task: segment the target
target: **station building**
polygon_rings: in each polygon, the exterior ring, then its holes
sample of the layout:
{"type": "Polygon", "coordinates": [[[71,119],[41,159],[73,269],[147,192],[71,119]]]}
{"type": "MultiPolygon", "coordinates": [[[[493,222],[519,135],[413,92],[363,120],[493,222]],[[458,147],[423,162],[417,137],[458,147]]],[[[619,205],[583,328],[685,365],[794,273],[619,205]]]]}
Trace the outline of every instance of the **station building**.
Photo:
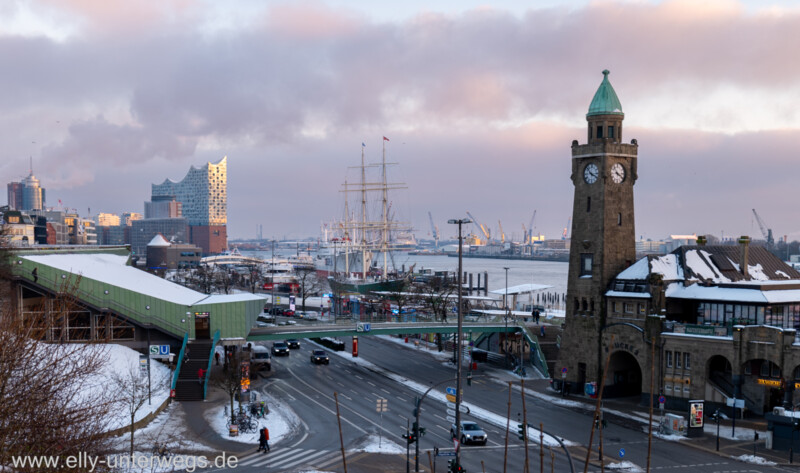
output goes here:
{"type": "Polygon", "coordinates": [[[638,177],[638,142],[634,139],[628,144],[622,142],[624,113],[606,72],[587,113],[588,133],[587,144],[572,143],[573,219],[565,323],[556,371],[566,370],[564,381],[569,392],[584,393],[590,382],[601,383],[605,370],[604,397],[638,396],[642,403],[649,403],[651,393],[665,396],[668,409],[686,409],[690,400],[706,400],[707,409],[725,405],[733,398],[744,401],[745,409],[759,415],[777,406],[789,406],[800,400],[800,340],[796,337],[800,322],[800,273],[743,235],[737,245],[709,246],[703,236],[664,255],[649,255],[636,261],[633,187],[638,177]]]}

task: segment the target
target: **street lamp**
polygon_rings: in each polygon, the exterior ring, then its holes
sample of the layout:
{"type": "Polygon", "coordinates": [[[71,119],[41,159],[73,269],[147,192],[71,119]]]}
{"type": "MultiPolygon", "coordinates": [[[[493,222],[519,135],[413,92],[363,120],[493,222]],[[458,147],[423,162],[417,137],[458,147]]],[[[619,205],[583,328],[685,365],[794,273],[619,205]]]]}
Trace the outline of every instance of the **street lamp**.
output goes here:
{"type": "MultiPolygon", "coordinates": [[[[458,278],[457,285],[458,291],[457,306],[457,332],[456,336],[457,356],[456,361],[457,365],[456,396],[456,407],[455,411],[456,429],[456,438],[460,443],[461,435],[461,414],[460,410],[461,398],[461,375],[462,353],[461,341],[463,324],[462,317],[462,274],[463,270],[462,265],[462,252],[463,248],[462,225],[472,223],[471,219],[465,219],[450,219],[447,223],[458,225],[458,278]]],[[[456,451],[455,461],[456,465],[460,465],[460,444],[456,451]]]]}
{"type": "Polygon", "coordinates": [[[507,332],[509,314],[508,311],[508,275],[509,267],[502,267],[505,271],[505,291],[504,308],[506,313],[504,315],[505,324],[504,341],[504,350],[505,356],[506,368],[508,368],[508,362],[509,358],[508,349],[508,330],[507,332]]]}

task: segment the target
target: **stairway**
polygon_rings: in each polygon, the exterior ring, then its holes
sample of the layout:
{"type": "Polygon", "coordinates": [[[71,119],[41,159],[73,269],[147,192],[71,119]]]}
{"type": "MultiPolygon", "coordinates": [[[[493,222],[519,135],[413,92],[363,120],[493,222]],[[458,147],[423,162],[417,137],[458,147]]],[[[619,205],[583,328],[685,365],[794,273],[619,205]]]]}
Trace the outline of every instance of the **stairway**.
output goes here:
{"type": "Polygon", "coordinates": [[[549,373],[552,375],[557,372],[555,365],[558,359],[560,350],[556,340],[561,334],[562,330],[560,327],[552,326],[547,326],[547,338],[538,337],[539,345],[544,355],[549,373]]]}
{"type": "Polygon", "coordinates": [[[187,343],[187,348],[189,351],[188,360],[182,364],[176,386],[175,395],[175,400],[180,401],[203,401],[203,385],[198,382],[198,369],[208,369],[210,355],[211,357],[212,347],[212,340],[194,340],[187,343]]]}

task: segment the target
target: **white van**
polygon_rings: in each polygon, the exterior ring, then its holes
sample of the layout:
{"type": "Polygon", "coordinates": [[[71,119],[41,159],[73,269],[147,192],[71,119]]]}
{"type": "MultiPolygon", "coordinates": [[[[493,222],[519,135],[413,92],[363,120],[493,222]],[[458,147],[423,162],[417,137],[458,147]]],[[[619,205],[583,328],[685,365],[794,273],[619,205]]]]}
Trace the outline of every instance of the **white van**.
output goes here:
{"type": "Polygon", "coordinates": [[[253,345],[251,353],[251,363],[256,371],[262,369],[271,370],[271,356],[269,350],[265,347],[261,345],[253,345]]]}

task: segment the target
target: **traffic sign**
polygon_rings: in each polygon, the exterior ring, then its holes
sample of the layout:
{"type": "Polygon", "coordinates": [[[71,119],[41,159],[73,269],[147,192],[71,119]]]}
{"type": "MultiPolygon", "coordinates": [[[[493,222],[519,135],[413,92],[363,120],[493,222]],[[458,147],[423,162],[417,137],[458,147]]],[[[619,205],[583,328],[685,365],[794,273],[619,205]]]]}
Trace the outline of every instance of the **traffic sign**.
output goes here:
{"type": "Polygon", "coordinates": [[[170,353],[170,345],[149,345],[149,353],[151,358],[159,358],[168,357],[170,353]]]}
{"type": "Polygon", "coordinates": [[[619,452],[619,456],[620,458],[624,458],[625,454],[625,452],[624,448],[620,448],[619,452]]]}
{"type": "Polygon", "coordinates": [[[446,389],[446,393],[451,395],[455,396],[457,392],[455,387],[447,387],[446,389]]]}
{"type": "Polygon", "coordinates": [[[388,410],[388,400],[383,398],[379,398],[376,402],[376,412],[384,412],[388,410]]]}
{"type": "Polygon", "coordinates": [[[662,404],[666,402],[665,396],[661,395],[660,397],[659,395],[658,402],[662,404]]]}
{"type": "Polygon", "coordinates": [[[567,368],[565,367],[564,366],[561,370],[562,374],[566,374],[567,372],[567,368]]]}
{"type": "Polygon", "coordinates": [[[459,411],[462,413],[467,414],[471,413],[470,412],[469,408],[466,405],[462,404],[459,407],[459,411]]]}
{"type": "Polygon", "coordinates": [[[447,409],[446,411],[448,416],[454,416],[456,415],[456,411],[452,409],[447,409]]]}
{"type": "Polygon", "coordinates": [[[455,403],[456,401],[456,396],[451,394],[446,394],[446,397],[448,401],[455,403]]]}
{"type": "Polygon", "coordinates": [[[454,409],[456,408],[456,404],[453,402],[447,402],[446,405],[447,408],[454,409]]]}
{"type": "Polygon", "coordinates": [[[356,329],[357,332],[369,332],[371,329],[371,324],[369,323],[358,323],[356,329]]]}
{"type": "Polygon", "coordinates": [[[452,457],[456,456],[456,453],[454,452],[440,452],[436,455],[438,456],[447,457],[452,457]]]}
{"type": "Polygon", "coordinates": [[[448,416],[450,415],[446,416],[446,419],[448,422],[455,423],[455,418],[452,416],[448,416]]]}

